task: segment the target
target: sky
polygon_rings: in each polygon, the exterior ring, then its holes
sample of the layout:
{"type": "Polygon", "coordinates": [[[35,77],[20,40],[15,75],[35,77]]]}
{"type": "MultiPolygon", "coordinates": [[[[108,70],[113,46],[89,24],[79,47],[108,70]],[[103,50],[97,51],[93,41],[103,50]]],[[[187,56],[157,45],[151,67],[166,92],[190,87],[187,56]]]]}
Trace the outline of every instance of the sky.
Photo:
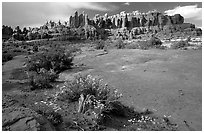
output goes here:
{"type": "Polygon", "coordinates": [[[52,20],[56,22],[61,21],[61,22],[68,21],[70,15],[74,15],[75,10],[80,14],[84,11],[92,19],[96,13],[97,14],[104,15],[106,12],[108,15],[112,15],[120,13],[122,11],[130,12],[138,10],[140,12],[147,12],[155,9],[161,12],[169,15],[180,14],[185,18],[185,23],[192,23],[196,25],[196,27],[202,27],[202,2],[75,2],[77,3],[71,2],[2,2],[2,24],[14,27],[19,26],[22,28],[25,27],[31,27],[40,26],[46,23],[46,21],[52,20]]]}

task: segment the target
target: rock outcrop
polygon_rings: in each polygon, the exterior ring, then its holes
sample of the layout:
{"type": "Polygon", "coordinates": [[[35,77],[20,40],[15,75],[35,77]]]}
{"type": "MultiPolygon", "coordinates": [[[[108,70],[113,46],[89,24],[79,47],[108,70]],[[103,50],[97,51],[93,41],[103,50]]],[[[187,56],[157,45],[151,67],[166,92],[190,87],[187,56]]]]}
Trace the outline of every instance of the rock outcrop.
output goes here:
{"type": "MultiPolygon", "coordinates": [[[[134,37],[135,36],[140,34],[149,33],[147,32],[157,33],[164,30],[170,33],[180,30],[184,30],[185,26],[185,29],[195,27],[195,25],[184,23],[184,19],[180,14],[176,14],[172,16],[169,16],[161,13],[157,11],[150,11],[146,13],[139,13],[138,11],[134,11],[131,13],[125,13],[125,11],[123,11],[118,14],[110,16],[108,16],[107,12],[105,15],[101,16],[98,14],[96,14],[92,21],[89,19],[87,14],[82,13],[84,14],[79,15],[80,17],[78,18],[78,14],[76,11],[74,16],[70,16],[70,21],[69,19],[70,27],[73,28],[77,28],[80,26],[90,25],[94,26],[97,30],[100,29],[117,29],[121,28],[126,29],[130,32],[129,34],[134,37]]],[[[201,31],[195,30],[199,32],[198,34],[200,34],[200,32],[201,31]]],[[[121,31],[117,33],[118,34],[122,33],[121,32],[121,31]]]]}
{"type": "Polygon", "coordinates": [[[10,107],[8,108],[4,108],[2,111],[2,130],[5,131],[53,131],[54,129],[48,120],[47,120],[39,114],[32,110],[28,108],[20,107],[10,107]]]}

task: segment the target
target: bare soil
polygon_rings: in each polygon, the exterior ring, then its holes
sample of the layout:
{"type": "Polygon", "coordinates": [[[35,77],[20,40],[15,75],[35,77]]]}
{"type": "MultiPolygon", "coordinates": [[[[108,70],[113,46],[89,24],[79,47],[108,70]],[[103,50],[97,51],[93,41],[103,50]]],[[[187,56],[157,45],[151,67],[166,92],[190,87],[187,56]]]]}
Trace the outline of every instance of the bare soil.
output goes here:
{"type": "MultiPolygon", "coordinates": [[[[168,118],[175,123],[178,124],[178,130],[202,130],[202,50],[158,50],[154,49],[146,50],[132,50],[128,49],[118,50],[109,50],[107,54],[102,50],[96,50],[90,51],[86,48],[82,49],[82,54],[76,56],[74,60],[75,64],[82,67],[61,73],[59,81],[71,78],[77,73],[89,74],[101,77],[107,83],[119,89],[123,96],[121,100],[124,105],[130,106],[135,108],[135,110],[142,111],[147,109],[159,116],[163,116],[168,118]]],[[[9,79],[18,79],[18,74],[20,79],[24,79],[24,75],[21,70],[25,60],[26,60],[24,56],[17,56],[12,60],[3,64],[2,73],[3,94],[10,95],[14,94],[16,99],[21,99],[21,104],[30,104],[30,105],[45,99],[43,93],[31,92],[33,93],[27,92],[16,91],[16,89],[23,88],[23,85],[16,83],[11,83],[5,82],[9,79]]],[[[67,107],[66,112],[72,112],[67,107]]],[[[75,103],[69,106],[76,107],[75,103]]],[[[70,119],[72,114],[65,119],[70,119]]],[[[64,115],[68,115],[65,112],[64,115]]]]}
{"type": "MultiPolygon", "coordinates": [[[[171,120],[178,124],[179,130],[202,130],[202,50],[158,50],[154,49],[148,50],[128,50],[111,50],[107,54],[99,56],[95,56],[96,52],[91,52],[94,53],[82,59],[78,58],[81,63],[85,64],[88,68],[92,68],[87,73],[100,76],[104,81],[113,86],[119,89],[122,94],[123,94],[122,101],[125,105],[132,106],[137,110],[143,110],[148,109],[152,111],[160,116],[167,116],[171,120]]],[[[83,54],[79,57],[84,57],[83,54]]]]}

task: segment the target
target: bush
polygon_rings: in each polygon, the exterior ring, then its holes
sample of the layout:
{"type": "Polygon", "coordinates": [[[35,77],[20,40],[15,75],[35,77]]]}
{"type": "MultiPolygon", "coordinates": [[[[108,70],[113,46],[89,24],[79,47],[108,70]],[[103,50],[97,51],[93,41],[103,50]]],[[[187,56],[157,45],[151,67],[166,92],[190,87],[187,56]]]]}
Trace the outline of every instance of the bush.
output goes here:
{"type": "Polygon", "coordinates": [[[2,62],[6,62],[13,59],[14,55],[9,53],[3,53],[2,56],[2,62]]]}
{"type": "Polygon", "coordinates": [[[58,73],[66,69],[70,69],[73,64],[72,62],[73,58],[70,51],[66,52],[65,51],[65,50],[59,47],[60,48],[57,48],[51,49],[42,53],[38,53],[31,57],[27,64],[27,67],[29,71],[34,71],[38,73],[39,73],[40,69],[43,68],[47,70],[48,71],[52,69],[54,70],[54,72],[58,73]]]}
{"type": "Polygon", "coordinates": [[[51,82],[54,82],[57,77],[58,79],[58,75],[52,71],[48,71],[45,69],[41,69],[39,73],[33,72],[32,71],[29,75],[29,81],[30,79],[29,83],[31,86],[31,90],[41,89],[45,89],[50,88],[52,87],[51,82]]]}
{"type": "Polygon", "coordinates": [[[23,51],[22,49],[14,49],[11,51],[15,53],[16,51],[16,53],[20,52],[24,52],[23,51]]]}
{"type": "Polygon", "coordinates": [[[66,69],[71,68],[72,64],[73,57],[72,57],[70,52],[65,52],[65,50],[59,47],[58,48],[52,49],[49,50],[42,53],[38,53],[31,57],[27,64],[27,67],[28,71],[32,71],[29,73],[31,73],[29,77],[30,80],[31,90],[40,89],[52,88],[51,82],[54,82],[57,77],[59,76],[56,74],[66,69]]]}
{"type": "Polygon", "coordinates": [[[98,40],[94,43],[96,43],[96,47],[94,48],[99,49],[104,49],[105,45],[105,41],[101,40],[98,40]]]}
{"type": "Polygon", "coordinates": [[[64,93],[59,93],[59,97],[58,98],[62,99],[60,100],[65,99],[71,101],[71,102],[76,101],[79,99],[81,94],[85,95],[84,96],[88,95],[92,95],[98,100],[103,100],[107,99],[109,92],[110,94],[110,89],[107,85],[103,85],[102,83],[102,79],[98,79],[94,78],[90,75],[83,76],[79,75],[73,81],[69,81],[65,82],[63,88],[61,88],[61,91],[64,93]]]}
{"type": "Polygon", "coordinates": [[[147,41],[139,41],[141,42],[137,42],[138,48],[144,50],[150,49],[149,48],[149,42],[147,41]]]}
{"type": "Polygon", "coordinates": [[[180,42],[174,43],[171,47],[172,49],[176,49],[183,48],[189,46],[189,43],[186,41],[178,41],[180,42]]]}
{"type": "Polygon", "coordinates": [[[48,121],[50,121],[52,125],[57,126],[63,122],[62,116],[58,113],[53,111],[52,112],[48,112],[44,113],[44,115],[48,121]]]}
{"type": "Polygon", "coordinates": [[[162,44],[161,40],[155,37],[152,37],[150,40],[146,41],[141,41],[129,44],[130,45],[126,45],[126,48],[133,49],[139,49],[146,50],[150,48],[155,48],[164,49],[164,47],[160,45],[162,45],[162,44]]]}
{"type": "Polygon", "coordinates": [[[123,41],[122,39],[118,39],[115,41],[115,45],[117,49],[121,49],[125,48],[125,44],[126,45],[123,41]]]}
{"type": "Polygon", "coordinates": [[[55,110],[49,106],[48,106],[45,104],[40,103],[36,104],[34,105],[36,106],[30,107],[38,113],[45,117],[52,125],[56,127],[57,126],[63,122],[63,121],[62,117],[59,113],[55,112],[55,110]]]}
{"type": "Polygon", "coordinates": [[[125,48],[130,49],[139,49],[139,47],[138,43],[130,43],[126,45],[125,48]]]}
{"type": "Polygon", "coordinates": [[[33,47],[33,52],[38,52],[38,47],[39,46],[35,45],[33,47]]]}
{"type": "Polygon", "coordinates": [[[85,75],[87,76],[80,76],[76,77],[73,81],[69,81],[65,82],[64,86],[60,88],[58,92],[56,92],[55,97],[56,95],[55,100],[67,100],[70,102],[79,101],[79,105],[78,112],[84,114],[90,118],[96,123],[98,124],[102,122],[108,113],[118,114],[117,111],[119,111],[117,105],[119,105],[117,101],[122,95],[117,92],[117,90],[110,87],[106,84],[102,84],[102,79],[98,78],[94,78],[90,75],[85,75]]]}
{"type": "Polygon", "coordinates": [[[162,45],[162,44],[161,40],[155,37],[153,37],[148,41],[149,45],[148,43],[149,47],[157,47],[162,45]]]}

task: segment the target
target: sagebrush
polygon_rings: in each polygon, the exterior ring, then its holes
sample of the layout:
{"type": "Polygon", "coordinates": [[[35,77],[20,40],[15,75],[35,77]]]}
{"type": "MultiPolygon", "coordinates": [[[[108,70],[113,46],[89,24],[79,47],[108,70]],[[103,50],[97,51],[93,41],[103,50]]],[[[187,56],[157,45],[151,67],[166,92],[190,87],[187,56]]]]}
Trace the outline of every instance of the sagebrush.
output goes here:
{"type": "Polygon", "coordinates": [[[111,113],[116,114],[121,114],[122,108],[119,103],[118,101],[122,94],[118,93],[117,89],[115,89],[106,84],[103,83],[102,79],[98,78],[95,78],[90,75],[81,76],[81,75],[76,77],[73,81],[68,81],[63,84],[65,85],[61,87],[60,86],[59,91],[56,92],[55,96],[55,100],[60,100],[64,101],[67,100],[70,102],[78,101],[79,105],[78,112],[90,117],[95,124],[100,124],[107,116],[107,115],[111,113]]]}

